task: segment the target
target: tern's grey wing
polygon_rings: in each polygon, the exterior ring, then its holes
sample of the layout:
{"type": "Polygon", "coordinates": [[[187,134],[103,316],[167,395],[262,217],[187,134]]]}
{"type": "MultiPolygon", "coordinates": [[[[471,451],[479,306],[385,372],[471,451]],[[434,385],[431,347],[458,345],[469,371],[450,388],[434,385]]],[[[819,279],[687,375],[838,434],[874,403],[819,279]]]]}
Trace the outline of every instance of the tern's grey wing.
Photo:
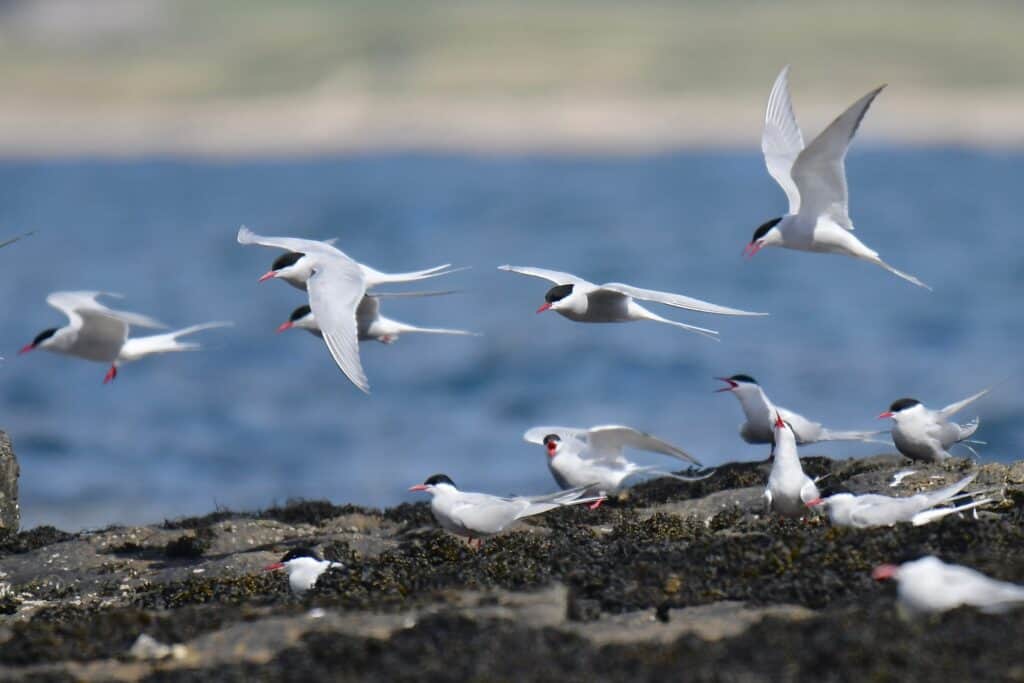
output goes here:
{"type": "Polygon", "coordinates": [[[418,297],[426,297],[443,296],[457,293],[461,290],[433,290],[431,291],[413,291],[391,292],[383,292],[375,291],[367,293],[377,298],[400,298],[407,297],[411,298],[418,297]]]}
{"type": "Polygon", "coordinates": [[[479,493],[460,493],[460,500],[451,506],[449,513],[454,520],[469,530],[485,534],[494,534],[499,532],[516,519],[518,514],[528,505],[524,502],[519,502],[479,493]]]}
{"type": "Polygon", "coordinates": [[[914,514],[922,508],[923,503],[907,498],[894,498],[880,495],[868,494],[859,497],[851,512],[850,517],[855,526],[862,528],[877,526],[888,526],[903,521],[910,521],[914,514]]]}
{"type": "Polygon", "coordinates": [[[945,591],[959,603],[976,606],[990,612],[999,611],[1024,601],[1024,587],[996,580],[968,567],[956,565],[944,564],[942,568],[942,584],[945,591]]]}
{"type": "Polygon", "coordinates": [[[120,352],[127,338],[129,326],[124,320],[93,310],[78,310],[81,321],[73,347],[74,355],[92,360],[107,362],[113,362],[120,352]]]}
{"type": "Polygon", "coordinates": [[[569,427],[551,426],[540,426],[531,428],[524,433],[523,438],[526,442],[543,445],[544,437],[553,434],[557,435],[564,441],[571,439],[579,440],[582,443],[585,439],[588,430],[569,427]]]}
{"type": "Polygon", "coordinates": [[[588,434],[588,441],[595,456],[602,453],[616,454],[615,461],[621,460],[623,446],[645,451],[668,455],[695,464],[700,464],[698,460],[682,449],[651,435],[626,426],[610,425],[593,427],[588,434]]]}
{"type": "Polygon", "coordinates": [[[167,326],[148,316],[136,313],[111,309],[99,302],[98,297],[103,296],[121,298],[119,294],[97,291],[78,290],[53,292],[46,299],[47,303],[66,314],[74,325],[77,317],[85,313],[90,313],[119,319],[128,325],[150,328],[162,328],[167,326]]]}
{"type": "Polygon", "coordinates": [[[785,192],[789,203],[788,214],[796,214],[800,207],[800,195],[791,173],[794,162],[804,147],[803,137],[793,110],[788,87],[788,78],[789,66],[787,65],[779,74],[773,86],[766,110],[764,127],[762,135],[762,149],[768,171],[785,192]]]}
{"type": "Polygon", "coordinates": [[[241,226],[237,234],[237,242],[244,245],[255,244],[261,246],[281,249],[287,251],[301,253],[313,253],[342,254],[342,252],[328,242],[300,238],[265,236],[257,235],[245,226],[241,226]]]}
{"type": "Polygon", "coordinates": [[[848,213],[848,193],[845,171],[845,156],[850,143],[870,105],[885,86],[881,86],[862,97],[837,118],[800,153],[792,167],[792,175],[800,194],[800,213],[814,217],[825,215],[842,227],[852,230],[853,226],[848,213]]]}
{"type": "Polygon", "coordinates": [[[955,496],[968,486],[977,477],[977,472],[970,474],[956,482],[950,485],[937,489],[920,493],[915,496],[923,499],[926,507],[932,507],[948,500],[955,496]]]}
{"type": "Polygon", "coordinates": [[[967,406],[985,395],[991,391],[991,387],[983,390],[964,399],[951,404],[937,411],[940,416],[947,419],[967,406]]]}
{"type": "Polygon", "coordinates": [[[366,294],[361,300],[356,310],[356,318],[360,323],[364,322],[368,323],[378,318],[380,306],[378,296],[366,294]]]}
{"type": "Polygon", "coordinates": [[[307,284],[310,307],[321,330],[324,341],[341,371],[361,390],[369,394],[369,384],[360,362],[357,330],[356,309],[364,294],[365,284],[361,270],[357,263],[345,257],[319,259],[307,284]]]}
{"type": "Polygon", "coordinates": [[[592,285],[588,281],[571,274],[557,271],[539,268],[507,265],[498,266],[499,270],[511,272],[547,280],[556,284],[567,284],[592,285]]]}
{"type": "Polygon", "coordinates": [[[678,308],[707,313],[736,316],[764,316],[768,313],[751,312],[722,306],[683,295],[655,290],[644,289],[621,283],[607,283],[600,286],[597,292],[605,290],[632,297],[636,299],[655,302],[678,308]]]}

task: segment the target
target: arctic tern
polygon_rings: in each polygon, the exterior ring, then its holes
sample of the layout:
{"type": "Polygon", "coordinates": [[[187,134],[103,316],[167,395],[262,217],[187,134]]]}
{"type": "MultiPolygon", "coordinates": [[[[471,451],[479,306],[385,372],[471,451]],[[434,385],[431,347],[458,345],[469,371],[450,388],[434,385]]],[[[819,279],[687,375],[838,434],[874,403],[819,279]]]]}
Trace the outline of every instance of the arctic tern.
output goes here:
{"type": "Polygon", "coordinates": [[[757,228],[744,253],[750,258],[766,245],[805,251],[839,254],[870,262],[919,287],[932,289],[917,278],[891,266],[853,235],[854,227],[848,212],[848,193],[845,170],[845,158],[848,147],[870,105],[885,86],[879,87],[860,98],[805,147],[802,134],[793,111],[788,88],[788,66],[781,71],[774,84],[767,107],[762,138],[762,149],[768,171],[786,193],[790,205],[786,215],[769,220],[757,228]]]}
{"type": "Polygon", "coordinates": [[[1000,613],[1024,605],[1024,586],[993,579],[973,569],[958,565],[945,563],[933,556],[926,557],[899,565],[885,564],[876,567],[871,574],[874,579],[880,581],[894,579],[898,582],[897,593],[900,606],[913,614],[925,614],[941,612],[964,606],[970,606],[988,614],[1000,613]]]}
{"type": "Polygon", "coordinates": [[[698,460],[683,450],[660,439],[626,426],[608,425],[585,429],[549,426],[532,428],[524,434],[524,441],[544,446],[548,455],[548,466],[557,483],[564,489],[590,486],[602,495],[613,494],[623,488],[626,479],[641,474],[673,478],[684,481],[695,481],[712,476],[688,477],[674,474],[654,466],[640,466],[624,457],[624,448],[629,447],[639,450],[667,455],[692,464],[700,465],[698,460]]]}
{"type": "MultiPolygon", "coordinates": [[[[977,430],[980,423],[978,417],[963,426],[950,420],[953,415],[988,393],[992,388],[988,388],[962,400],[951,404],[939,410],[930,410],[915,398],[904,398],[894,401],[888,410],[878,415],[879,419],[892,418],[894,423],[892,431],[893,441],[900,453],[913,460],[936,462],[952,457],[948,449],[955,444],[968,441],[977,430]]],[[[964,442],[965,447],[972,449],[964,442]]]]}
{"type": "Polygon", "coordinates": [[[289,550],[279,561],[265,567],[266,571],[285,569],[288,575],[290,588],[293,593],[301,594],[313,587],[320,576],[330,568],[343,567],[341,563],[324,560],[312,548],[302,547],[289,550]]]}
{"type": "Polygon", "coordinates": [[[872,437],[886,433],[882,431],[843,431],[831,430],[796,413],[785,408],[774,405],[754,378],[745,374],[739,374],[729,377],[714,378],[724,382],[728,385],[717,390],[717,392],[731,392],[739,401],[747,420],[740,427],[740,437],[748,443],[755,444],[773,443],[774,416],[780,415],[793,429],[798,444],[802,445],[825,441],[873,441],[872,437]]]}
{"type": "Polygon", "coordinates": [[[537,313],[552,310],[573,321],[595,323],[625,322],[647,320],[664,323],[717,339],[718,331],[690,325],[658,316],[639,304],[635,300],[651,301],[678,308],[706,313],[736,316],[763,316],[768,314],[751,312],[721,306],[682,295],[660,291],[643,289],[620,283],[594,284],[572,274],[539,268],[504,265],[498,269],[547,280],[556,284],[545,294],[545,302],[537,309],[537,313]]]}
{"type": "Polygon", "coordinates": [[[769,510],[786,517],[800,517],[807,513],[807,503],[820,497],[815,481],[805,474],[800,463],[795,436],[791,427],[777,413],[775,422],[773,454],[774,458],[764,494],[769,510]]]}
{"type": "Polygon", "coordinates": [[[438,523],[449,532],[469,538],[470,542],[497,534],[517,520],[546,512],[559,507],[599,502],[604,496],[585,496],[586,492],[593,488],[593,484],[547,495],[526,497],[502,497],[481,493],[463,492],[458,490],[452,480],[444,474],[437,474],[428,478],[424,483],[410,487],[409,491],[426,491],[432,495],[431,510],[438,523]]]}
{"type": "Polygon", "coordinates": [[[51,293],[46,300],[48,304],[64,313],[70,321],[61,328],[50,328],[41,332],[18,352],[22,354],[38,349],[111,364],[103,382],[107,384],[116,378],[119,366],[151,355],[200,349],[200,344],[179,342],[180,337],[207,329],[229,326],[231,322],[211,322],[192,326],[166,333],[140,337],[128,338],[130,326],[155,328],[167,326],[147,316],[108,308],[96,300],[101,296],[120,297],[116,294],[94,291],[64,291],[51,293]]]}

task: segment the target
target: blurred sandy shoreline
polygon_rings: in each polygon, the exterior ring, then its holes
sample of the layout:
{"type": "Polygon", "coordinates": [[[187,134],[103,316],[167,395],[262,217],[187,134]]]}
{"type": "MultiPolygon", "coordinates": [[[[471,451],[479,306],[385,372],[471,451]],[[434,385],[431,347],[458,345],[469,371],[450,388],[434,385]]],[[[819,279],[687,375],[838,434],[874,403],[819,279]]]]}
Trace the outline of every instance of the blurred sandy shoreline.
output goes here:
{"type": "MultiPolygon", "coordinates": [[[[649,99],[565,99],[480,98],[456,100],[449,98],[384,98],[353,95],[330,97],[319,95],[152,106],[57,106],[28,102],[0,102],[0,157],[41,158],[85,156],[120,157],[155,155],[234,158],[301,155],[312,156],[361,151],[411,150],[492,153],[642,154],[675,149],[726,148],[752,149],[758,147],[763,102],[709,97],[649,99]]],[[[870,112],[857,139],[863,143],[1024,148],[1024,97],[1000,93],[971,95],[969,108],[952,107],[945,93],[900,94],[889,89],[870,112]]],[[[831,99],[827,102],[797,103],[797,113],[807,138],[815,134],[849,102],[831,99]]]]}

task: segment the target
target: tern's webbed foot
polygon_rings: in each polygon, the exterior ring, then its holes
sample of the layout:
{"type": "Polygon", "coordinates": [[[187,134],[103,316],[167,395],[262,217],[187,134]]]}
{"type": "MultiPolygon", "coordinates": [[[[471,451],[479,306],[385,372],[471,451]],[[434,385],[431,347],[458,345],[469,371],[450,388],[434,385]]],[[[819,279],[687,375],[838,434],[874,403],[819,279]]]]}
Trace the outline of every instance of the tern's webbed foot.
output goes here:
{"type": "Polygon", "coordinates": [[[118,371],[116,366],[111,366],[104,377],[103,384],[107,384],[113,381],[117,376],[118,371]]]}

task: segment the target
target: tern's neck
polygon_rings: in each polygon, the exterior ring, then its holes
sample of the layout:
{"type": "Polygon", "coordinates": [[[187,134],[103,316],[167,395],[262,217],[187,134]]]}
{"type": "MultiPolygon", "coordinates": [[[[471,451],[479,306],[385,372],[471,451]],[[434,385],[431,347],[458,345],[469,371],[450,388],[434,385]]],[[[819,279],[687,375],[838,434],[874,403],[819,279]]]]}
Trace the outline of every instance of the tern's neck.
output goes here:
{"type": "Polygon", "coordinates": [[[802,470],[796,443],[795,438],[791,430],[786,428],[780,428],[775,430],[775,447],[773,451],[774,461],[773,467],[777,467],[783,470],[788,470],[793,469],[802,470]]]}
{"type": "Polygon", "coordinates": [[[748,422],[760,426],[765,426],[770,429],[775,418],[774,407],[759,385],[747,385],[733,392],[740,402],[748,422]]]}

